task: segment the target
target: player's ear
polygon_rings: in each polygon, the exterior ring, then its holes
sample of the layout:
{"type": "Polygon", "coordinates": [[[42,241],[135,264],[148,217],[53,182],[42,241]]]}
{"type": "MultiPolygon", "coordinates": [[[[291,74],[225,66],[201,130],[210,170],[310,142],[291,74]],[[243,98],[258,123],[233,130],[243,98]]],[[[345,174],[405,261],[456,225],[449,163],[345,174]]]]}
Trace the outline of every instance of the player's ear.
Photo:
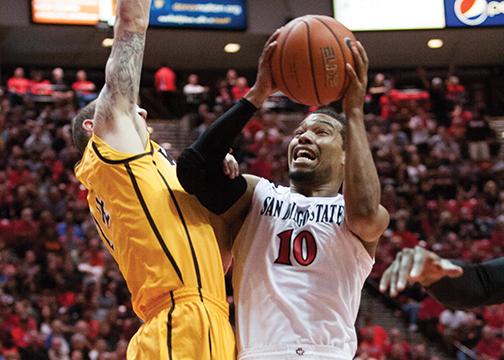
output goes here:
{"type": "Polygon", "coordinates": [[[345,164],[346,158],[346,154],[343,150],[341,158],[341,165],[344,166],[345,164]]]}
{"type": "Polygon", "coordinates": [[[89,132],[91,132],[93,131],[94,123],[92,119],[87,119],[83,121],[82,125],[83,129],[89,132]]]}

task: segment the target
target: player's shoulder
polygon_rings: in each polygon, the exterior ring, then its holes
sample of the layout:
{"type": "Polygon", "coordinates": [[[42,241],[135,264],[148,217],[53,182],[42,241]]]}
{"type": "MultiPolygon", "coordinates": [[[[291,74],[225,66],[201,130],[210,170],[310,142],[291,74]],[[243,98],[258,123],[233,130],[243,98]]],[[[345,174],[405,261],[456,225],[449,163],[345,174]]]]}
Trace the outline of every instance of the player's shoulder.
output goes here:
{"type": "Polygon", "coordinates": [[[260,178],[255,190],[256,192],[269,193],[274,193],[280,195],[290,192],[290,188],[285,186],[279,185],[269,180],[264,178],[260,178]]]}
{"type": "Polygon", "coordinates": [[[90,179],[96,168],[98,164],[98,160],[92,149],[92,140],[90,139],[82,155],[80,160],[75,164],[74,168],[74,172],[77,179],[89,190],[91,184],[90,179]]]}

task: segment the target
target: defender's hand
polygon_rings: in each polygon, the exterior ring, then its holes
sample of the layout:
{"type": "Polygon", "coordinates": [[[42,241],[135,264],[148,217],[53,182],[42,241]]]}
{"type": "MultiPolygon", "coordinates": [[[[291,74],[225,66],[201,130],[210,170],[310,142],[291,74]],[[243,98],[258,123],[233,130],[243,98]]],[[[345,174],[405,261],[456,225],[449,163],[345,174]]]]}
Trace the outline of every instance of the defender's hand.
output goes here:
{"type": "Polygon", "coordinates": [[[266,42],[259,60],[256,82],[245,96],[245,98],[257,107],[260,107],[266,98],[276,91],[272,76],[271,67],[270,65],[273,52],[277,46],[276,38],[277,40],[281,29],[277,29],[266,42]]]}
{"type": "Polygon", "coordinates": [[[363,111],[364,104],[368,80],[368,70],[369,62],[367,54],[361,43],[358,41],[353,41],[346,37],[345,41],[346,45],[351,49],[354,60],[355,70],[349,62],[345,65],[350,82],[343,99],[343,107],[345,114],[349,115],[350,112],[356,110],[363,111]]]}
{"type": "Polygon", "coordinates": [[[380,282],[380,292],[386,293],[389,288],[389,295],[395,297],[400,292],[405,289],[407,284],[418,282],[423,286],[429,286],[446,276],[453,278],[460,277],[463,273],[463,269],[447,260],[440,257],[436,254],[421,247],[417,246],[413,249],[407,248],[397,253],[396,258],[384,273],[380,282]]]}
{"type": "Polygon", "coordinates": [[[239,169],[239,165],[237,161],[234,156],[229,153],[228,153],[225,158],[223,162],[223,168],[224,174],[225,174],[231,179],[235,179],[240,173],[239,169]]]}

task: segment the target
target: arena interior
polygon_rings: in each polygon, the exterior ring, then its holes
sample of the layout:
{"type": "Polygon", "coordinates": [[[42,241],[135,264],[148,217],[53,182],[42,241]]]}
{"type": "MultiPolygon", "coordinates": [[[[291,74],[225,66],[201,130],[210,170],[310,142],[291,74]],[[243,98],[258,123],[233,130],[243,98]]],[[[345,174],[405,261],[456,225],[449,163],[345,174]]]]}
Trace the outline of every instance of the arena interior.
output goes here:
{"type": "MultiPolygon", "coordinates": [[[[148,29],[140,93],[140,105],[148,111],[148,124],[154,138],[174,159],[249,90],[255,79],[258,58],[265,41],[275,29],[300,16],[311,14],[334,16],[352,29],[367,51],[370,59],[369,83],[364,111],[368,138],[381,183],[381,202],[391,215],[391,223],[379,242],[374,268],[364,287],[357,327],[359,344],[356,359],[504,359],[504,304],[456,311],[442,306],[416,284],[393,299],[377,291],[381,276],[401,248],[423,246],[446,258],[478,262],[504,255],[504,3],[493,0],[494,12],[482,21],[474,21],[474,16],[454,25],[453,18],[439,20],[434,2],[451,9],[456,1],[335,0],[231,1],[214,1],[240,7],[228,23],[152,23],[157,15],[150,14],[152,26],[148,29]]],[[[132,310],[128,289],[115,263],[102,243],[89,212],[85,190],[74,175],[74,166],[81,157],[72,143],[71,120],[80,108],[95,99],[104,83],[104,67],[109,55],[113,34],[111,18],[78,16],[71,11],[88,11],[83,1],[0,0],[0,359],[101,360],[125,360],[128,341],[141,324],[132,310]]],[[[232,150],[242,173],[251,173],[287,186],[287,147],[293,130],[308,112],[317,109],[295,103],[279,92],[270,97],[247,125],[232,150]]],[[[233,294],[229,272],[226,279],[229,305],[233,309],[233,294]]],[[[157,12],[164,9],[165,1],[152,1],[157,12]]],[[[210,3],[203,1],[179,1],[183,3],[210,3]]],[[[342,111],[338,101],[333,108],[342,111]]]]}

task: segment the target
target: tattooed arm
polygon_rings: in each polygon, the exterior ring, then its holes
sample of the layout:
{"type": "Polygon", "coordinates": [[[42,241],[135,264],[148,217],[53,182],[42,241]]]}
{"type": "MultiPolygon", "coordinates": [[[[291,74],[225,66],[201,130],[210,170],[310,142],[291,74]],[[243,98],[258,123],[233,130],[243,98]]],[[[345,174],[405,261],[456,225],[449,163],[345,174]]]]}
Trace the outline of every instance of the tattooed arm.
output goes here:
{"type": "Polygon", "coordinates": [[[135,153],[142,152],[145,148],[147,137],[147,130],[145,122],[137,105],[139,90],[146,33],[149,20],[150,0],[119,0],[117,4],[116,19],[114,27],[114,41],[111,53],[106,65],[105,76],[105,84],[97,100],[94,124],[94,132],[111,146],[119,151],[135,153]]]}

